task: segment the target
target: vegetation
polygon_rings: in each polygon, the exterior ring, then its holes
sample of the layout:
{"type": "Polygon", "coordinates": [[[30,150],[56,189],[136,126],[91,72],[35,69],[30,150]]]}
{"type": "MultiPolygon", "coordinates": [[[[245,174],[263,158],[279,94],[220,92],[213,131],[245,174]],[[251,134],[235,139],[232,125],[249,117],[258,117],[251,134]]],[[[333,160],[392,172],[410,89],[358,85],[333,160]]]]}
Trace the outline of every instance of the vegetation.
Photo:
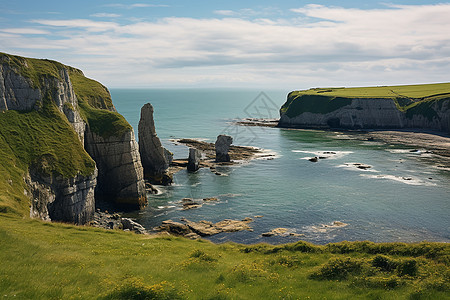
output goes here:
{"type": "Polygon", "coordinates": [[[17,218],[9,215],[0,215],[0,259],[3,263],[0,269],[0,292],[8,297],[35,299],[77,298],[88,299],[249,299],[350,299],[354,298],[385,299],[445,299],[450,291],[450,274],[449,263],[450,245],[442,243],[401,244],[397,243],[346,242],[321,246],[301,242],[294,244],[275,246],[263,244],[249,246],[230,243],[217,245],[201,240],[195,241],[172,237],[153,237],[118,231],[111,231],[17,218]]]}
{"type": "Polygon", "coordinates": [[[77,98],[82,100],[94,108],[101,109],[114,110],[114,106],[109,92],[107,88],[98,82],[89,78],[85,77],[81,70],[69,67],[69,75],[77,98]]]}
{"type": "Polygon", "coordinates": [[[385,98],[392,99],[396,105],[397,109],[405,113],[407,118],[411,118],[415,115],[422,115],[431,120],[438,116],[432,105],[443,105],[444,101],[450,99],[450,83],[442,83],[440,84],[410,85],[398,86],[367,87],[357,88],[317,88],[301,91],[295,91],[290,93],[286,102],[281,108],[280,112],[290,117],[294,117],[306,112],[319,113],[323,114],[331,112],[350,104],[352,98],[385,98]]]}

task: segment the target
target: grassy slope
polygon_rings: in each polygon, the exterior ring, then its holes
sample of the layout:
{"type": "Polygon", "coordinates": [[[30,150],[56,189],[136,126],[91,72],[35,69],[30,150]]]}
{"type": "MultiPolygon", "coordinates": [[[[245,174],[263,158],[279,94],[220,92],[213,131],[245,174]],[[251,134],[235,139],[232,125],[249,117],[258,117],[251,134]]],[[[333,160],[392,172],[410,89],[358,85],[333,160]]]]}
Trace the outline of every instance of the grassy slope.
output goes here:
{"type": "Polygon", "coordinates": [[[132,294],[157,295],[156,299],[186,298],[191,299],[293,299],[309,297],[313,299],[342,299],[361,298],[384,299],[408,299],[411,295],[417,299],[444,299],[449,291],[449,258],[450,246],[446,244],[377,244],[366,242],[331,244],[327,246],[315,246],[305,243],[278,246],[260,245],[248,246],[233,244],[216,245],[203,241],[193,241],[182,238],[151,238],[129,233],[19,219],[0,215],[0,262],[0,292],[9,297],[36,299],[78,298],[91,299],[102,297],[109,299],[132,299],[132,294]]]}
{"type": "Polygon", "coordinates": [[[351,98],[386,98],[393,99],[396,103],[398,109],[407,113],[407,117],[411,117],[415,114],[423,114],[429,117],[434,117],[433,112],[430,112],[430,105],[437,102],[450,98],[450,83],[442,83],[440,84],[410,85],[398,86],[367,87],[355,88],[318,88],[301,91],[295,91],[290,93],[286,102],[281,109],[281,113],[286,113],[289,117],[293,117],[305,112],[325,113],[333,111],[348,104],[351,98]]]}
{"type": "Polygon", "coordinates": [[[109,109],[114,109],[109,91],[102,85],[98,82],[91,79],[87,78],[78,70],[71,68],[70,73],[69,71],[71,81],[79,103],[80,113],[84,120],[88,123],[91,130],[92,131],[104,137],[109,137],[113,135],[119,136],[132,129],[131,125],[127,122],[123,116],[116,112],[109,109]]]}

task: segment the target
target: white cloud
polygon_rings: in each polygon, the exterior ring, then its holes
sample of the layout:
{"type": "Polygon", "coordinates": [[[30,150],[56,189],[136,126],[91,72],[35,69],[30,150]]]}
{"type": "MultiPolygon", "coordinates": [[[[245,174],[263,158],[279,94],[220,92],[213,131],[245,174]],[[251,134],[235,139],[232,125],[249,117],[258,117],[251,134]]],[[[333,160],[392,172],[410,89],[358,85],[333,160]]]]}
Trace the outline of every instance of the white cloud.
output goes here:
{"type": "Polygon", "coordinates": [[[146,8],[147,7],[169,7],[169,5],[161,4],[149,4],[143,3],[125,4],[113,3],[115,4],[108,4],[103,6],[108,7],[113,7],[123,9],[146,8]]]}
{"type": "Polygon", "coordinates": [[[109,18],[114,18],[122,16],[120,14],[108,13],[97,13],[95,14],[89,15],[93,17],[97,17],[104,18],[102,17],[109,18]]]}
{"type": "Polygon", "coordinates": [[[24,34],[39,35],[43,35],[51,33],[49,31],[33,28],[6,28],[4,29],[0,29],[1,32],[9,33],[14,34],[24,34]]]}
{"type": "Polygon", "coordinates": [[[304,88],[329,85],[338,86],[373,85],[447,81],[450,64],[450,38],[445,29],[450,27],[450,4],[416,6],[390,6],[383,9],[365,10],[311,5],[291,10],[298,13],[298,19],[288,20],[257,19],[251,20],[233,17],[215,18],[198,19],[171,17],[152,22],[135,21],[125,25],[114,22],[99,22],[85,19],[69,20],[34,20],[41,30],[51,31],[53,35],[21,38],[18,34],[25,34],[27,28],[13,36],[0,35],[0,44],[8,45],[6,50],[14,53],[16,49],[48,49],[48,56],[83,69],[90,75],[106,84],[113,86],[183,85],[187,84],[204,85],[241,85],[304,88]]]}

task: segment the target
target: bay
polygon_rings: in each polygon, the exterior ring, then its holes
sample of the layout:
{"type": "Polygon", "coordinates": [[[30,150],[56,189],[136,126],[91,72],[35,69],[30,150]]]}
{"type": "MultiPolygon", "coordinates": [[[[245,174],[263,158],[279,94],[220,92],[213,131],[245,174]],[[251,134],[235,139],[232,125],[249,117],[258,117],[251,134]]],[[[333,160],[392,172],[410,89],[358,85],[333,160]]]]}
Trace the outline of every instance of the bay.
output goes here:
{"type": "Polygon", "coordinates": [[[168,187],[157,187],[163,192],[158,195],[148,195],[149,206],[133,215],[148,229],[158,226],[164,220],[171,219],[178,222],[182,217],[194,221],[205,220],[216,222],[225,219],[242,219],[246,217],[262,216],[250,224],[255,231],[249,232],[223,233],[208,238],[215,242],[233,241],[243,243],[255,243],[259,242],[278,243],[292,242],[300,239],[320,244],[345,240],[368,240],[378,242],[414,242],[426,240],[431,241],[450,242],[450,172],[437,167],[438,161],[429,154],[410,152],[411,148],[350,139],[345,133],[311,130],[292,130],[276,128],[234,126],[233,120],[249,117],[275,118],[289,91],[277,90],[262,91],[246,89],[112,89],[111,93],[117,110],[128,120],[136,131],[141,107],[149,101],[154,107],[156,131],[164,146],[174,153],[175,158],[185,158],[189,155],[187,147],[171,143],[172,138],[196,138],[213,142],[220,133],[233,135],[234,144],[259,147],[275,154],[275,160],[255,160],[245,164],[221,168],[220,172],[229,176],[218,176],[206,169],[193,174],[181,171],[174,176],[175,183],[168,187]],[[185,197],[197,199],[217,197],[220,201],[206,204],[201,208],[190,210],[182,210],[179,201],[185,197]],[[302,236],[261,237],[261,234],[279,227],[287,228],[289,233],[302,236]],[[328,158],[312,164],[307,158],[325,152],[332,152],[328,158]],[[361,163],[373,166],[366,170],[356,168],[350,163],[361,163]],[[335,220],[349,225],[343,227],[333,226],[335,220]]]}

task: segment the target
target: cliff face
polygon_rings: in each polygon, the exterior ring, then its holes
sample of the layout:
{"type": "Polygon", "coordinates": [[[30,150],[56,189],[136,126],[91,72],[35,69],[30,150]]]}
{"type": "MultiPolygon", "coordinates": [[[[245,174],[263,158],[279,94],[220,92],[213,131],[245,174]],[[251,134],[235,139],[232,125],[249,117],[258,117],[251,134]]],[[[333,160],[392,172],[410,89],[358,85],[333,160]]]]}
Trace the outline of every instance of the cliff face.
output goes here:
{"type": "Polygon", "coordinates": [[[135,139],[134,131],[132,129],[119,136],[114,136],[104,137],[96,133],[89,130],[86,133],[86,150],[96,162],[99,172],[97,191],[97,195],[107,200],[112,200],[119,204],[123,204],[141,207],[147,203],[146,197],[145,184],[143,177],[143,168],[141,162],[137,143],[135,139]]]}
{"type": "Polygon", "coordinates": [[[84,224],[92,219],[95,208],[94,192],[97,180],[97,168],[91,176],[78,175],[71,178],[65,178],[61,176],[53,176],[45,177],[36,172],[32,172],[26,176],[25,180],[30,190],[31,201],[30,216],[34,218],[39,218],[44,220],[63,221],[78,224],[84,224]]]}
{"type": "MultiPolygon", "coordinates": [[[[4,137],[5,147],[10,147],[17,159],[24,164],[24,176],[28,189],[27,195],[31,198],[30,215],[38,218],[80,223],[85,223],[91,219],[95,210],[94,189],[115,199],[126,199],[127,203],[142,205],[145,200],[143,173],[137,146],[132,129],[122,116],[116,113],[107,89],[95,81],[85,78],[81,71],[53,61],[24,58],[0,53],[0,110],[5,126],[0,127],[0,135],[4,137]],[[84,150],[84,145],[98,165],[98,173],[94,162],[84,150]],[[22,111],[16,115],[11,111],[22,111]],[[73,139],[74,131],[78,138],[73,139]],[[15,121],[8,123],[7,119],[15,121]],[[42,121],[40,126],[37,121],[42,121]]],[[[6,172],[11,169],[6,165],[6,172]]]]}
{"type": "Polygon", "coordinates": [[[366,129],[394,129],[415,128],[436,130],[450,133],[450,97],[440,97],[436,99],[426,99],[379,97],[370,98],[334,97],[318,95],[307,95],[291,96],[281,110],[279,126],[284,127],[325,128],[366,129]]]}

